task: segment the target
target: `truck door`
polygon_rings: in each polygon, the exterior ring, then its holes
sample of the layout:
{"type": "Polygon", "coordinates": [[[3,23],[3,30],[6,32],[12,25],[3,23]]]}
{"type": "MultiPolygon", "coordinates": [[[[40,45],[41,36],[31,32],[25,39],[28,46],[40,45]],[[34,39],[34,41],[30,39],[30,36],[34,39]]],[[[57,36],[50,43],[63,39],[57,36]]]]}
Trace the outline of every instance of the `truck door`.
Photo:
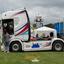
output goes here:
{"type": "Polygon", "coordinates": [[[16,13],[16,15],[14,17],[14,31],[16,38],[17,38],[23,41],[29,41],[30,39],[30,24],[28,16],[26,11],[22,11],[24,12],[16,13]]]}

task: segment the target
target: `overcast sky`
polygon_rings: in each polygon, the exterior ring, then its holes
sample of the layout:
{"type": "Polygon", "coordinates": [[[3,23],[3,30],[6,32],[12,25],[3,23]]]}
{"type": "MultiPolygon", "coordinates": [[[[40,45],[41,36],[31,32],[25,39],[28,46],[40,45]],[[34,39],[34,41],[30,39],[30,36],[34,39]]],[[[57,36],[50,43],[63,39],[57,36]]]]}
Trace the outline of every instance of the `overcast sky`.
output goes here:
{"type": "Polygon", "coordinates": [[[43,17],[64,17],[64,0],[0,0],[0,13],[1,13],[8,10],[20,9],[26,7],[28,11],[30,17],[33,18],[38,15],[41,15],[43,17]]]}

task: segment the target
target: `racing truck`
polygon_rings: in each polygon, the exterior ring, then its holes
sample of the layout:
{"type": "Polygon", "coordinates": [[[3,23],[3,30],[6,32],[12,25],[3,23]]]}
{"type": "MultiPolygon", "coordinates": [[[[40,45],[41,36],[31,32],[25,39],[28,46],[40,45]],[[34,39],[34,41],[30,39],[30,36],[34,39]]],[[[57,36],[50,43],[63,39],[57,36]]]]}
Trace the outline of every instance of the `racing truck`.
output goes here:
{"type": "Polygon", "coordinates": [[[64,40],[60,38],[57,37],[57,31],[56,30],[45,26],[32,30],[30,26],[31,24],[30,25],[30,20],[28,15],[27,10],[23,9],[25,10],[18,10],[8,11],[4,13],[2,13],[0,21],[1,21],[1,25],[2,35],[1,33],[2,37],[1,41],[2,40],[1,46],[1,50],[4,50],[5,46],[4,48],[5,39],[4,41],[5,30],[6,28],[6,30],[10,36],[9,43],[9,51],[16,51],[14,52],[23,51],[34,51],[47,50],[51,50],[62,51],[64,47],[64,40]]]}

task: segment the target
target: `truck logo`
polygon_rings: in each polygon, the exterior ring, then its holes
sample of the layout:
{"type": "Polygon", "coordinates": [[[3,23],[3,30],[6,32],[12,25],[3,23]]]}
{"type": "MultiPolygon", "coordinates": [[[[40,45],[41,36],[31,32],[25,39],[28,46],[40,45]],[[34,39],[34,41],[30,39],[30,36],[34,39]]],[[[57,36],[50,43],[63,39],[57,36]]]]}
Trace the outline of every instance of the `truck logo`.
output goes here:
{"type": "Polygon", "coordinates": [[[33,43],[32,48],[39,48],[40,47],[38,43],[34,44],[33,43]]]}

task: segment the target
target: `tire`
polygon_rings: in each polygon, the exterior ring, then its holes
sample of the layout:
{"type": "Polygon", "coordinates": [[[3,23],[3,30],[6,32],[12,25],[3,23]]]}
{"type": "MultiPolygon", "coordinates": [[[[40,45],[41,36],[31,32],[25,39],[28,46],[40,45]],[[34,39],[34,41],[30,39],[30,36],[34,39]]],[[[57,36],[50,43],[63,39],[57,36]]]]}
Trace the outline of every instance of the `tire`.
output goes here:
{"type": "Polygon", "coordinates": [[[57,41],[55,41],[52,46],[52,50],[57,51],[63,51],[63,42],[59,40],[57,41]]]}
{"type": "Polygon", "coordinates": [[[9,50],[13,52],[18,52],[22,51],[22,47],[20,43],[21,42],[15,41],[11,43],[9,47],[10,47],[9,50]]]}

